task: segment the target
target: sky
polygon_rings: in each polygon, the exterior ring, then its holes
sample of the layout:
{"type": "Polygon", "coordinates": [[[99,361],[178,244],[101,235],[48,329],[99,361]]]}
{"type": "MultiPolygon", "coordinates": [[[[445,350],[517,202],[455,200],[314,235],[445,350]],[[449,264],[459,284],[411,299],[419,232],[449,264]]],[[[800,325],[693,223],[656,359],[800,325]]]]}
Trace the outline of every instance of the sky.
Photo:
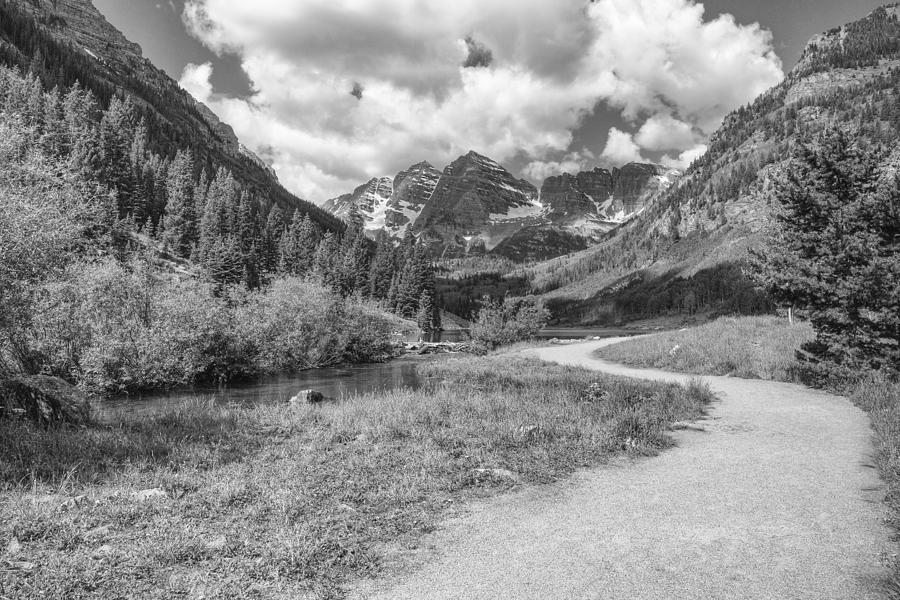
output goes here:
{"type": "Polygon", "coordinates": [[[440,169],[471,149],[486,155],[538,185],[547,176],[647,160],[682,169],[704,152],[710,135],[719,127],[725,115],[781,81],[813,34],[859,19],[884,2],[878,0],[522,0],[214,0],[92,0],[109,21],[143,49],[145,55],[234,128],[240,140],[275,168],[283,184],[301,197],[317,203],[349,191],[374,176],[390,176],[424,159],[440,169]]]}

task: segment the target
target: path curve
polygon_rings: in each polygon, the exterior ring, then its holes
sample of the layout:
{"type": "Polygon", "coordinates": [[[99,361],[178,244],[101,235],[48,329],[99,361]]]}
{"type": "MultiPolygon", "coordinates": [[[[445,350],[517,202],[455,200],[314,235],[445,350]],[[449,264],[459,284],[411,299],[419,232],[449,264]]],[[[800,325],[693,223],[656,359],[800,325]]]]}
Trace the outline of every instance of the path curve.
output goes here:
{"type": "MultiPolygon", "coordinates": [[[[559,484],[534,488],[478,504],[463,517],[452,521],[428,542],[438,549],[433,559],[405,577],[359,593],[357,597],[393,599],[604,599],[758,599],[863,600],[885,597],[881,583],[887,573],[880,556],[890,550],[888,530],[884,524],[883,487],[870,461],[871,432],[867,416],[843,398],[789,384],[721,377],[702,377],[721,400],[711,408],[709,417],[696,424],[705,431],[677,431],[678,446],[654,458],[583,471],[559,484]]],[[[635,370],[592,358],[593,351],[620,339],[531,350],[544,360],[643,379],[686,382],[692,377],[653,370],[635,370]]]]}

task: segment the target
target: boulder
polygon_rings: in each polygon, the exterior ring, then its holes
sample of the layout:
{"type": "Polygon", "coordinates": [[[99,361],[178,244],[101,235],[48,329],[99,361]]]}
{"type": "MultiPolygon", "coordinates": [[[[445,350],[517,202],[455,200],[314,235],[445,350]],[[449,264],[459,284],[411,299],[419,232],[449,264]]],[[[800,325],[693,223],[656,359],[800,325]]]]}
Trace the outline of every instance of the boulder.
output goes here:
{"type": "Polygon", "coordinates": [[[75,387],[59,378],[45,375],[19,375],[0,381],[0,417],[21,415],[43,426],[48,426],[61,423],[82,424],[89,420],[89,404],[83,393],[75,387]]]}
{"type": "Polygon", "coordinates": [[[303,390],[290,399],[290,405],[309,404],[317,404],[322,402],[326,399],[322,393],[312,390],[303,390]]]}
{"type": "Polygon", "coordinates": [[[205,549],[213,551],[221,551],[226,547],[227,543],[227,538],[223,535],[222,535],[210,540],[205,543],[205,549]]]}

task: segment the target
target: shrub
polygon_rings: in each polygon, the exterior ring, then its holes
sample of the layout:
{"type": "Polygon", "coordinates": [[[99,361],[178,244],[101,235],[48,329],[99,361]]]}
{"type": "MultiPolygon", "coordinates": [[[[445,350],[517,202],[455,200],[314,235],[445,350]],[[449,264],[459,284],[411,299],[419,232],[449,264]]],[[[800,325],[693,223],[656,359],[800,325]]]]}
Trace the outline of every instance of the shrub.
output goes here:
{"type": "Polygon", "coordinates": [[[505,298],[502,303],[486,298],[471,331],[473,341],[483,350],[491,350],[500,346],[534,338],[537,333],[547,322],[549,314],[535,298],[530,296],[522,298],[505,298]]]}
{"type": "Polygon", "coordinates": [[[289,278],[274,282],[269,289],[249,294],[246,303],[238,308],[236,317],[237,335],[241,339],[244,353],[254,355],[260,371],[271,373],[289,371],[332,364],[341,361],[350,335],[342,326],[346,319],[345,303],[327,288],[299,278],[289,278]]]}
{"type": "Polygon", "coordinates": [[[203,282],[162,277],[138,261],[126,266],[111,259],[98,262],[73,264],[60,279],[43,285],[25,344],[32,362],[45,372],[68,379],[95,393],[120,393],[235,380],[259,374],[276,374],[348,361],[361,362],[384,359],[393,355],[393,332],[410,328],[410,323],[383,313],[373,304],[356,299],[345,300],[317,282],[296,278],[278,279],[268,288],[251,293],[235,287],[217,295],[217,288],[203,282]]]}

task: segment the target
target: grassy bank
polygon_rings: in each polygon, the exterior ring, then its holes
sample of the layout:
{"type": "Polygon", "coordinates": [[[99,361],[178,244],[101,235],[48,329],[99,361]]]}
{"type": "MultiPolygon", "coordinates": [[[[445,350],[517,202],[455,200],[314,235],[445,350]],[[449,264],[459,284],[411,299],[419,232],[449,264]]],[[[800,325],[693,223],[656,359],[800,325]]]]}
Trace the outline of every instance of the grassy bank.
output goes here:
{"type": "MultiPolygon", "coordinates": [[[[731,374],[739,376],[818,385],[847,396],[870,416],[874,433],[875,458],[880,474],[887,486],[885,501],[890,509],[892,525],[900,531],[900,384],[878,374],[824,372],[821,368],[813,369],[796,360],[795,351],[806,341],[813,337],[812,329],[806,324],[788,325],[785,320],[772,317],[723,318],[712,323],[688,330],[667,333],[628,341],[598,350],[599,358],[642,367],[651,367],[697,374],[718,375],[731,374]]],[[[900,563],[895,563],[893,570],[894,597],[900,597],[900,563]]]]}
{"type": "Polygon", "coordinates": [[[454,360],[423,366],[426,388],[365,396],[324,406],[225,408],[202,404],[155,419],[123,425],[46,431],[0,422],[0,554],[0,576],[0,598],[151,597],[259,598],[340,597],[343,584],[354,577],[376,574],[388,545],[414,547],[419,536],[433,529],[448,508],[469,497],[494,494],[516,486],[554,481],[584,466],[600,464],[617,454],[651,455],[672,444],[666,432],[672,422],[698,417],[711,397],[705,389],[629,381],[530,360],[490,358],[454,360]]]}
{"type": "Polygon", "coordinates": [[[813,338],[813,331],[807,323],[789,324],[787,320],[774,317],[720,318],[699,327],[638,338],[598,350],[597,357],[631,366],[658,368],[686,373],[722,375],[783,381],[793,381],[796,364],[795,352],[805,342],[813,338]]]}

